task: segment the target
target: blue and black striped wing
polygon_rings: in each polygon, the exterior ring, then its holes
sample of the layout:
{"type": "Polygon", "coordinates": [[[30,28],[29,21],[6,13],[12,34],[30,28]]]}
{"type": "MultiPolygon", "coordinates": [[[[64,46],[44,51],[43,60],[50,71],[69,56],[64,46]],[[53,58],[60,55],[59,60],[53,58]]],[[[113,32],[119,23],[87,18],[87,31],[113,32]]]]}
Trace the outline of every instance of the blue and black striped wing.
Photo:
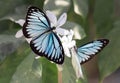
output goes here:
{"type": "Polygon", "coordinates": [[[58,37],[54,32],[49,32],[51,33],[48,33],[41,35],[33,40],[31,41],[30,45],[32,49],[36,54],[45,56],[47,58],[51,61],[52,61],[58,64],[62,64],[64,61],[64,53],[62,45],[58,37]]]}
{"type": "Polygon", "coordinates": [[[81,64],[82,64],[88,61],[95,55],[101,51],[109,42],[109,40],[105,39],[101,39],[97,40],[90,42],[89,43],[82,46],[77,49],[78,58],[80,63],[81,64]]]}
{"type": "Polygon", "coordinates": [[[32,6],[28,8],[27,16],[26,17],[26,21],[23,26],[23,33],[25,37],[29,38],[38,37],[36,36],[40,35],[49,29],[50,29],[50,22],[48,18],[44,12],[38,8],[36,7],[32,6]]]}
{"type": "Polygon", "coordinates": [[[64,61],[64,53],[62,45],[60,40],[56,34],[52,31],[49,19],[48,18],[44,12],[39,9],[40,8],[34,7],[33,6],[29,8],[28,11],[26,18],[26,21],[23,27],[23,32],[24,36],[28,38],[32,38],[32,39],[30,43],[31,48],[37,55],[44,56],[49,59],[49,60],[54,62],[58,64],[62,64],[64,61]]]}

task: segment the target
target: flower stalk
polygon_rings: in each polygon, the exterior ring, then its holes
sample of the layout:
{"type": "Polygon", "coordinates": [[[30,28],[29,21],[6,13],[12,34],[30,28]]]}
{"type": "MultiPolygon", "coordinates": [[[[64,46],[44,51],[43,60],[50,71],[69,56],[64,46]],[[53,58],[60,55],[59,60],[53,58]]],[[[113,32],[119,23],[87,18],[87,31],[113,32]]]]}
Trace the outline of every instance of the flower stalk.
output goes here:
{"type": "Polygon", "coordinates": [[[62,71],[58,71],[58,83],[62,83],[62,71]]]}

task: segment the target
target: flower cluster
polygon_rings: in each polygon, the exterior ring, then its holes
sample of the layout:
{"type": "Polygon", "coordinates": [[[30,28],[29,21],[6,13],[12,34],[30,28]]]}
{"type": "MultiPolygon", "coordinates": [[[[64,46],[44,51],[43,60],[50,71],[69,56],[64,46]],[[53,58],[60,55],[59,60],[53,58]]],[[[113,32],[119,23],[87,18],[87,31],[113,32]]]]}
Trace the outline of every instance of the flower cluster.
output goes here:
{"type": "MultiPolygon", "coordinates": [[[[56,27],[55,31],[60,39],[62,43],[62,45],[64,49],[65,55],[72,58],[72,64],[74,69],[76,73],[77,78],[78,78],[82,77],[83,79],[83,76],[80,63],[78,59],[78,55],[77,55],[75,47],[76,47],[76,42],[77,41],[73,40],[74,31],[72,30],[67,30],[62,28],[61,26],[65,24],[67,18],[67,14],[65,13],[62,14],[58,20],[57,19],[57,18],[54,13],[50,12],[51,11],[46,11],[46,14],[50,21],[51,25],[52,28],[53,26],[56,27]]],[[[18,38],[22,37],[23,36],[22,29],[21,29],[16,33],[15,37],[18,38]]],[[[21,25],[22,27],[23,25],[25,21],[26,20],[21,19],[17,21],[15,21],[15,22],[21,25]]],[[[26,38],[27,42],[30,43],[31,39],[26,38]]],[[[60,70],[61,70],[62,67],[61,66],[57,66],[59,71],[60,70]]],[[[35,57],[37,58],[40,56],[35,57]]]]}

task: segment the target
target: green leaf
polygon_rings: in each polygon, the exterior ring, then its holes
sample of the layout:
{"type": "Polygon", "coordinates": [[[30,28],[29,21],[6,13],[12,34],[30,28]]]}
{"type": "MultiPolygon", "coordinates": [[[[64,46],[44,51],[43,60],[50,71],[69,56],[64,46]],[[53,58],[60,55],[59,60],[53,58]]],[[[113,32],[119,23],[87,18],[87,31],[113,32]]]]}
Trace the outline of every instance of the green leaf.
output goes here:
{"type": "Polygon", "coordinates": [[[16,8],[22,5],[24,5],[23,0],[1,0],[0,3],[0,9],[1,7],[0,14],[0,18],[7,16],[16,12],[17,11],[19,11],[15,9],[18,9],[16,8]]]}
{"type": "Polygon", "coordinates": [[[76,75],[71,62],[71,59],[67,57],[65,57],[65,61],[63,65],[63,69],[62,74],[63,78],[62,76],[63,82],[64,83],[88,83],[87,80],[87,78],[85,76],[84,79],[80,78],[81,79],[77,79],[76,75]]]}
{"type": "Polygon", "coordinates": [[[13,8],[14,10],[15,11],[7,15],[0,19],[7,19],[14,20],[25,19],[26,11],[27,13],[27,9],[28,5],[26,8],[26,5],[23,5],[19,6],[15,7],[17,8],[13,8]]]}
{"type": "Polygon", "coordinates": [[[65,56],[65,61],[63,65],[63,69],[62,73],[63,75],[62,74],[63,78],[61,79],[63,79],[63,83],[75,83],[76,81],[76,77],[75,72],[72,66],[71,59],[66,57],[65,56]]]}
{"type": "Polygon", "coordinates": [[[4,63],[3,61],[0,65],[0,72],[1,70],[0,75],[0,83],[10,83],[10,81],[12,77],[12,76],[15,72],[17,67],[25,57],[29,54],[30,50],[29,48],[28,50],[26,44],[24,44],[22,45],[13,53],[8,56],[4,61],[4,63]]]}
{"type": "Polygon", "coordinates": [[[86,18],[88,13],[88,0],[73,0],[74,10],[75,13],[83,17],[84,18],[86,18]]]}
{"type": "Polygon", "coordinates": [[[73,22],[68,21],[64,24],[63,28],[70,30],[71,28],[74,32],[74,38],[77,39],[83,39],[86,35],[83,28],[78,24],[73,22]]]}
{"type": "Polygon", "coordinates": [[[45,58],[42,57],[41,59],[42,63],[42,83],[57,83],[58,81],[58,73],[57,75],[58,71],[57,73],[57,68],[55,64],[50,62],[50,61],[45,58]]]}
{"type": "Polygon", "coordinates": [[[0,35],[0,62],[2,62],[6,57],[8,55],[12,53],[22,44],[24,40],[20,39],[16,39],[13,35],[0,35]]]}
{"type": "Polygon", "coordinates": [[[0,9],[1,7],[0,14],[0,18],[5,18],[3,19],[7,18],[5,19],[12,18],[16,20],[23,18],[25,18],[25,16],[27,12],[27,9],[30,5],[33,6],[31,5],[36,6],[42,9],[44,1],[45,0],[1,0],[0,3],[0,9]]]}
{"type": "MultiPolygon", "coordinates": [[[[33,3],[31,3],[33,6],[36,6],[39,7],[40,9],[43,9],[44,2],[45,0],[34,0],[34,2],[33,3]]],[[[27,1],[30,1],[30,0],[27,0],[27,1]]],[[[31,1],[32,1],[32,0],[31,1]]],[[[28,3],[28,2],[27,3],[28,3]]]]}
{"type": "Polygon", "coordinates": [[[95,3],[96,3],[94,9],[95,7],[94,12],[94,16],[95,24],[97,28],[97,34],[100,36],[104,36],[113,28],[113,24],[114,20],[113,22],[114,18],[113,20],[114,5],[114,0],[96,0],[95,3]]]}
{"type": "Polygon", "coordinates": [[[119,12],[120,4],[120,0],[115,0],[114,3],[114,18],[118,20],[120,19],[120,10],[119,12]]]}
{"type": "Polygon", "coordinates": [[[119,35],[120,29],[120,21],[116,21],[118,22],[115,22],[114,27],[109,33],[106,37],[107,38],[111,41],[110,42],[106,48],[100,53],[99,58],[99,62],[98,66],[99,64],[100,77],[100,81],[101,81],[106,77],[112,73],[117,69],[120,67],[120,62],[119,64],[120,58],[120,49],[119,51],[120,45],[120,39],[119,35]]]}
{"type": "Polygon", "coordinates": [[[21,26],[15,23],[10,20],[0,20],[0,35],[1,33],[0,38],[0,50],[1,48],[0,53],[0,62],[2,62],[6,57],[8,55],[11,53],[13,53],[24,41],[22,38],[20,39],[15,38],[15,35],[19,28],[21,28],[21,26]]]}
{"type": "Polygon", "coordinates": [[[46,0],[44,4],[44,7],[42,7],[46,10],[49,10],[53,12],[54,12],[58,17],[61,13],[66,12],[69,10],[70,6],[71,5],[70,0],[55,0],[49,1],[51,0],[46,0]]]}
{"type": "Polygon", "coordinates": [[[14,8],[12,9],[14,9],[14,13],[11,14],[4,18],[13,18],[15,20],[21,19],[25,19],[26,13],[27,15],[27,10],[29,9],[26,9],[30,6],[35,6],[41,9],[43,8],[44,0],[23,0],[23,1],[21,5],[14,8]]]}
{"type": "MultiPolygon", "coordinates": [[[[41,78],[42,74],[42,60],[40,59],[34,59],[32,66],[32,70],[34,74],[35,75],[40,78],[41,78]]],[[[34,56],[35,58],[35,55],[34,56]]]]}
{"type": "MultiPolygon", "coordinates": [[[[32,66],[34,61],[34,57],[35,57],[33,53],[30,54],[30,55],[25,58],[17,68],[16,71],[12,77],[12,78],[10,83],[17,83],[15,82],[20,83],[40,83],[41,79],[41,75],[39,74],[37,74],[43,72],[41,71],[42,69],[39,71],[38,72],[39,73],[36,73],[34,72],[36,70],[35,68],[34,71],[33,70],[32,71],[32,66]]],[[[35,63],[34,65],[36,65],[35,63]]]]}
{"type": "Polygon", "coordinates": [[[4,20],[0,20],[0,34],[12,35],[16,35],[15,34],[18,30],[19,29],[22,27],[18,24],[17,24],[14,22],[8,19],[4,20]]]}
{"type": "Polygon", "coordinates": [[[81,79],[77,80],[77,82],[75,83],[88,83],[87,78],[83,78],[85,79],[81,79]]]}

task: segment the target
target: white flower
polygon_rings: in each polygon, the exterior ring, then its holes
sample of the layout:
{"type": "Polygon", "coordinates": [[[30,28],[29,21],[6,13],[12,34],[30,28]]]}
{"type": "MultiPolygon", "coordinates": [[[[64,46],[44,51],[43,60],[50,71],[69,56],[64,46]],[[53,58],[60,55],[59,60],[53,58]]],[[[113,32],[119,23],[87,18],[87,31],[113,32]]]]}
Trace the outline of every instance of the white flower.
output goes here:
{"type": "Polygon", "coordinates": [[[72,40],[74,33],[71,29],[69,33],[69,34],[65,36],[64,36],[61,38],[60,38],[62,42],[62,43],[64,50],[66,56],[67,54],[67,56],[72,58],[72,64],[74,69],[76,73],[76,77],[79,78],[83,78],[83,75],[80,63],[78,57],[76,50],[75,46],[76,48],[76,44],[75,40],[72,40]]]}
{"type": "Polygon", "coordinates": [[[73,48],[71,49],[72,59],[72,64],[74,69],[76,73],[76,77],[79,78],[83,78],[82,68],[81,67],[80,63],[78,59],[78,56],[75,50],[75,48],[73,48]]]}
{"type": "Polygon", "coordinates": [[[67,55],[69,57],[71,57],[70,50],[70,49],[76,45],[76,42],[73,40],[72,40],[74,32],[71,30],[70,30],[68,35],[65,35],[61,38],[59,39],[61,39],[64,50],[66,56],[67,55]]]}
{"type": "Polygon", "coordinates": [[[63,25],[64,25],[67,19],[67,14],[65,13],[63,13],[59,18],[57,22],[57,18],[54,13],[50,12],[51,11],[46,11],[46,13],[51,23],[51,27],[56,27],[55,32],[56,30],[57,34],[62,35],[68,35],[69,33],[69,31],[60,27],[63,25]]]}

